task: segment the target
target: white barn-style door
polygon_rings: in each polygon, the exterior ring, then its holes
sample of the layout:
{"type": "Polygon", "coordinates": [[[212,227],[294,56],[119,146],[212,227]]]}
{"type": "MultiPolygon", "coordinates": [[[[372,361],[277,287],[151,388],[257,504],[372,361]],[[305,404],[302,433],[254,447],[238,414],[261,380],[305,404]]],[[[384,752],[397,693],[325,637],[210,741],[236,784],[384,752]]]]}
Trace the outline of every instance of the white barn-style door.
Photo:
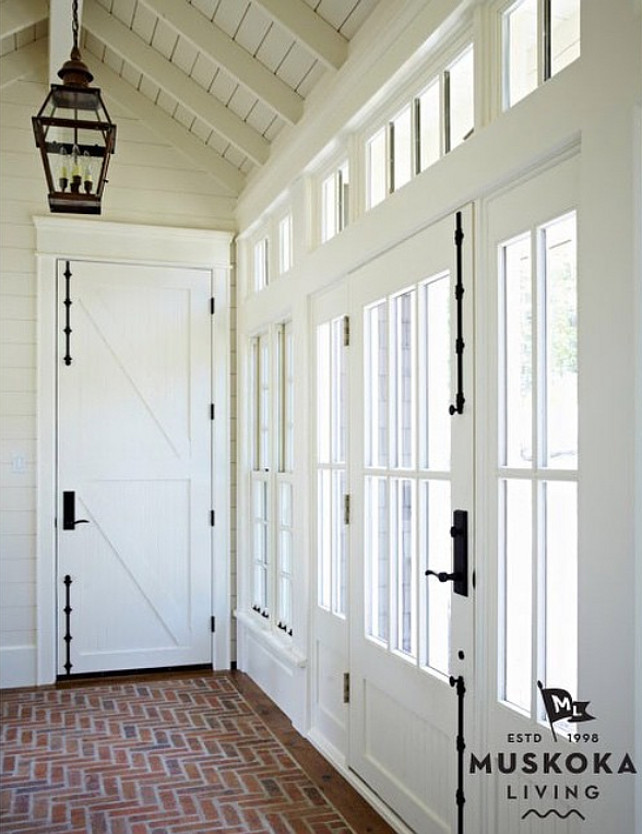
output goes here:
{"type": "Polygon", "coordinates": [[[212,560],[212,424],[209,418],[211,395],[211,271],[201,269],[58,260],[57,335],[57,588],[58,614],[57,675],[212,663],[212,560]]]}
{"type": "Polygon", "coordinates": [[[457,775],[458,693],[451,683],[461,678],[466,690],[466,735],[473,734],[473,540],[473,457],[472,208],[467,208],[423,230],[350,275],[351,341],[351,488],[356,497],[351,525],[350,598],[350,767],[415,830],[428,834],[457,832],[457,775]],[[469,565],[467,570],[468,596],[456,593],[455,582],[425,573],[453,574],[454,547],[462,542],[457,511],[467,512],[469,565]],[[457,296],[458,262],[465,291],[458,313],[457,296]],[[465,345],[459,370],[455,350],[460,337],[465,345]],[[456,221],[463,231],[457,258],[456,221]]]}

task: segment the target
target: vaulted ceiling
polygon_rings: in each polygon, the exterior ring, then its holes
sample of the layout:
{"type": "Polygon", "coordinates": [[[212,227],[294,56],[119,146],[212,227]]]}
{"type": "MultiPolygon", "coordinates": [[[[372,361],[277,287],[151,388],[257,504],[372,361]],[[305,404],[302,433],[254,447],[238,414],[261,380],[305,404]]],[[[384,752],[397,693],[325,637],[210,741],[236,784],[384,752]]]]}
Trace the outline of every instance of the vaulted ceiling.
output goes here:
{"type": "MultiPolygon", "coordinates": [[[[94,83],[194,161],[195,166],[213,176],[229,194],[239,194],[248,174],[267,161],[272,143],[286,125],[296,125],[304,115],[306,101],[324,74],[337,72],[348,56],[350,42],[380,0],[132,0],[81,0],[81,52],[95,78],[94,83]]],[[[3,86],[45,63],[53,74],[68,56],[71,39],[71,0],[2,0],[0,7],[0,40],[1,82],[3,86]]]]}

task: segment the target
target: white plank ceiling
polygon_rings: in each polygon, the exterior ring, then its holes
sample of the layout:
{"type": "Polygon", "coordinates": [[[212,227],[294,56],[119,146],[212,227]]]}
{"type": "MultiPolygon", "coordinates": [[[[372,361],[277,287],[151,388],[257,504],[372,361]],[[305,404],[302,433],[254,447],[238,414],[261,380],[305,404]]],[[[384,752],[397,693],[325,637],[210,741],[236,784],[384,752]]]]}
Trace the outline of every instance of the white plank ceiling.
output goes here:
{"type": "MultiPolygon", "coordinates": [[[[81,52],[99,87],[136,113],[156,131],[166,128],[167,139],[194,159],[213,161],[206,169],[233,193],[241,192],[246,175],[268,159],[271,144],[286,124],[296,124],[303,115],[306,99],[324,74],[336,72],[348,56],[349,43],[380,0],[82,0],[81,52]],[[195,156],[195,141],[202,146],[195,156]]],[[[49,12],[61,4],[42,0],[2,0],[0,7],[0,58],[4,85],[21,72],[38,43],[46,44],[49,12]]],[[[71,33],[71,0],[68,26],[71,33]]]]}

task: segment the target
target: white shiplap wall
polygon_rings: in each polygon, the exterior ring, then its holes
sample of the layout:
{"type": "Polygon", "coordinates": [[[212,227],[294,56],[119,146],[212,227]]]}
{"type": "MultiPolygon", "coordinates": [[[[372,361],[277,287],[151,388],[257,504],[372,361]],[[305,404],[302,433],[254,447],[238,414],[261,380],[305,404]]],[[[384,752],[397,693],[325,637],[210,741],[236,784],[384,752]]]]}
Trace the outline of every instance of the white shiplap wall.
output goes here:
{"type": "MultiPolygon", "coordinates": [[[[0,91],[0,687],[27,685],[36,682],[35,643],[36,578],[35,574],[36,488],[36,270],[33,216],[48,214],[44,177],[33,138],[31,121],[48,91],[44,81],[18,81],[0,91]]],[[[110,170],[110,181],[104,195],[103,218],[112,221],[223,230],[233,229],[234,199],[221,194],[216,182],[205,173],[195,170],[187,159],[148,130],[140,121],[117,106],[104,92],[111,117],[118,127],[117,148],[110,170]]]]}

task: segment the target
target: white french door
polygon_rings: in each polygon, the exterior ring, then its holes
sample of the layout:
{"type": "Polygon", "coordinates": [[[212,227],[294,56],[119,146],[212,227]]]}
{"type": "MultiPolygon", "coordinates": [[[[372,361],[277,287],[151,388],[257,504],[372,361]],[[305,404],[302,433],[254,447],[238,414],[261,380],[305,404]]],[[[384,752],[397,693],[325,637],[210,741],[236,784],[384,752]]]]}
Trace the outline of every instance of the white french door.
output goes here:
{"type": "Polygon", "coordinates": [[[208,663],[212,660],[210,616],[212,610],[211,537],[211,317],[210,312],[211,274],[208,270],[75,261],[58,263],[58,352],[57,517],[58,675],[208,663]]]}
{"type": "Polygon", "coordinates": [[[609,738],[610,723],[621,709],[622,689],[613,680],[609,697],[583,708],[580,702],[595,698],[582,681],[595,672],[595,647],[581,640],[581,617],[598,619],[612,646],[628,657],[630,635],[610,635],[610,613],[617,604],[604,585],[604,571],[596,577],[588,559],[582,563],[582,497],[600,489],[600,483],[589,484],[580,476],[605,450],[580,445],[581,394],[599,392],[599,378],[588,384],[593,369],[581,363],[581,344],[599,350],[600,334],[582,332],[581,304],[588,291],[578,268],[577,158],[572,158],[489,200],[486,207],[488,281],[485,287],[485,330],[488,346],[486,422],[489,441],[484,487],[486,549],[490,557],[484,583],[484,607],[489,616],[485,747],[474,752],[480,762],[486,755],[489,768],[476,766],[469,778],[484,787],[488,812],[485,831],[508,834],[547,825],[560,834],[597,834],[608,829],[621,831],[620,791],[629,788],[634,778],[629,772],[615,776],[622,754],[611,771],[593,767],[595,760],[612,748],[609,738]],[[553,690],[548,709],[542,690],[553,690]]]}
{"type": "MultiPolygon", "coordinates": [[[[468,705],[474,696],[473,664],[473,453],[472,208],[459,213],[464,235],[460,248],[464,290],[458,321],[455,216],[448,216],[359,269],[349,277],[351,320],[351,485],[355,501],[351,520],[350,601],[350,765],[413,829],[424,834],[456,832],[458,698],[450,679],[463,678],[468,705]],[[453,521],[454,510],[467,512],[469,534],[468,596],[455,593],[455,583],[445,576],[453,573],[453,546],[457,537],[453,521]],[[455,351],[459,339],[463,342],[459,368],[455,351]]],[[[467,735],[472,733],[472,710],[467,710],[467,735]]]]}

